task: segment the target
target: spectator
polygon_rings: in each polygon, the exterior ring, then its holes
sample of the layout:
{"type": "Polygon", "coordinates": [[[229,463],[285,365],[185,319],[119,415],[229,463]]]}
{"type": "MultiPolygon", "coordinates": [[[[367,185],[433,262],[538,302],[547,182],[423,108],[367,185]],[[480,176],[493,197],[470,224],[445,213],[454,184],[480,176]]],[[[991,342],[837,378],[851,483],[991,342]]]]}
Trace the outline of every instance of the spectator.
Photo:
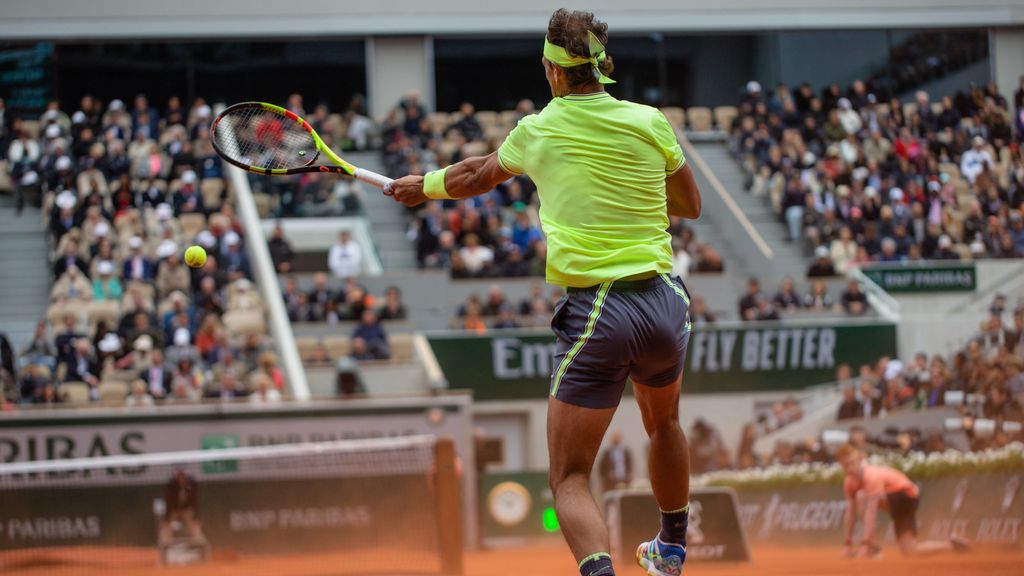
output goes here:
{"type": "Polygon", "coordinates": [[[253,404],[279,404],[282,400],[281,394],[278,389],[274,386],[270,378],[265,374],[261,373],[257,373],[254,378],[253,392],[249,397],[249,402],[253,404]]]}
{"type": "Polygon", "coordinates": [[[853,419],[862,417],[864,408],[862,403],[856,397],[856,391],[855,387],[847,385],[842,388],[842,401],[839,407],[837,415],[837,420],[853,419]]]}
{"type": "Polygon", "coordinates": [[[144,245],[142,238],[134,235],[129,241],[130,255],[125,261],[123,265],[122,277],[127,281],[138,280],[149,284],[155,277],[155,271],[153,263],[142,254],[143,245],[144,245]]]}
{"type": "Polygon", "coordinates": [[[500,286],[495,283],[489,287],[487,300],[482,309],[482,315],[487,316],[496,316],[500,313],[501,309],[508,305],[505,295],[500,286]]]}
{"type": "Polygon", "coordinates": [[[257,388],[257,379],[262,378],[268,380],[272,388],[277,391],[284,391],[286,384],[284,374],[279,365],[277,356],[273,351],[267,350],[260,354],[258,362],[258,368],[250,377],[253,389],[257,388]]]}
{"type": "Polygon", "coordinates": [[[960,169],[963,176],[969,182],[973,184],[977,178],[984,170],[990,169],[996,165],[986,146],[985,138],[976,135],[972,140],[972,148],[964,152],[961,159],[960,169]]]}
{"type": "Polygon", "coordinates": [[[818,246],[815,250],[815,260],[808,269],[807,276],[810,278],[831,277],[836,276],[836,270],[830,256],[829,248],[825,246],[818,246]]]}
{"type": "Polygon", "coordinates": [[[98,400],[99,372],[99,367],[94,358],[91,344],[87,338],[78,338],[74,343],[71,356],[65,360],[63,367],[64,371],[63,382],[85,382],[89,387],[89,395],[92,400],[98,400]]]}
{"type": "Polygon", "coordinates": [[[155,284],[157,291],[158,298],[165,298],[175,291],[179,291],[184,294],[191,293],[191,275],[188,269],[183,265],[178,250],[171,253],[159,263],[157,271],[155,284]]]}
{"type": "Polygon", "coordinates": [[[466,235],[464,242],[465,246],[458,251],[467,273],[471,276],[478,276],[484,273],[490,267],[494,260],[494,253],[492,249],[486,246],[481,246],[479,237],[475,234],[471,233],[466,235]]]}
{"type": "Polygon", "coordinates": [[[161,399],[165,397],[171,389],[171,374],[165,367],[163,362],[164,358],[162,348],[154,348],[149,355],[149,362],[139,375],[139,379],[145,383],[149,394],[156,398],[161,399]]]}
{"type": "Polygon", "coordinates": [[[335,301],[344,299],[344,294],[336,295],[328,286],[327,274],[319,272],[313,275],[313,287],[308,296],[309,303],[311,312],[310,321],[321,321],[325,320],[329,310],[333,310],[333,305],[335,301]]]}
{"type": "Polygon", "coordinates": [[[225,232],[222,242],[222,250],[220,256],[220,269],[227,274],[227,278],[229,282],[235,282],[244,279],[250,275],[250,271],[248,259],[243,249],[241,238],[238,233],[231,231],[225,232]]]}
{"type": "Polygon", "coordinates": [[[347,230],[342,230],[339,234],[339,242],[330,248],[328,256],[328,266],[334,276],[338,278],[348,278],[358,276],[362,270],[361,264],[362,254],[360,246],[351,240],[351,233],[347,230]]]}
{"type": "Polygon", "coordinates": [[[804,299],[804,307],[809,310],[819,312],[832,310],[834,306],[834,301],[831,295],[827,292],[827,288],[825,282],[821,280],[816,280],[812,282],[810,291],[804,299]]]}
{"type": "Polygon", "coordinates": [[[604,452],[599,461],[599,470],[602,492],[607,492],[614,489],[621,489],[631,487],[634,473],[632,452],[623,443],[623,438],[621,432],[615,431],[610,435],[608,448],[604,452]]]}
{"type": "Polygon", "coordinates": [[[474,105],[468,102],[464,102],[460,107],[459,111],[461,118],[446,129],[446,133],[453,131],[457,132],[468,142],[483,139],[483,131],[479,123],[475,117],[475,110],[474,105]]]}
{"type": "Polygon", "coordinates": [[[56,356],[56,351],[55,347],[51,345],[47,333],[47,324],[45,320],[40,320],[36,324],[32,337],[26,346],[22,349],[21,356],[25,361],[32,364],[39,363],[46,363],[55,360],[56,356]]]}
{"type": "Polygon", "coordinates": [[[847,226],[843,226],[839,232],[839,237],[831,242],[829,253],[830,259],[834,267],[834,271],[840,275],[846,275],[850,270],[850,264],[855,260],[857,251],[857,245],[853,237],[851,229],[847,226]]]}
{"type": "Polygon", "coordinates": [[[672,274],[685,279],[689,274],[693,259],[689,252],[683,247],[682,242],[674,240],[672,244],[673,248],[673,255],[672,274]]]}
{"type": "Polygon", "coordinates": [[[146,382],[140,379],[136,379],[131,384],[131,390],[125,401],[126,407],[152,407],[154,404],[154,399],[147,391],[146,382]]]}
{"type": "Polygon", "coordinates": [[[365,350],[365,355],[369,357],[356,359],[390,359],[390,352],[387,335],[378,321],[375,313],[369,309],[362,312],[360,320],[352,335],[354,350],[356,346],[355,341],[360,340],[365,350]]]}
{"type": "Polygon", "coordinates": [[[515,329],[520,327],[519,323],[516,320],[511,306],[505,305],[499,311],[498,319],[494,322],[493,327],[496,329],[515,329]]]}
{"type": "Polygon", "coordinates": [[[865,314],[868,310],[869,306],[866,294],[861,291],[859,282],[852,280],[848,282],[847,289],[841,296],[841,303],[843,308],[847,314],[857,316],[865,314]]]}
{"type": "Polygon", "coordinates": [[[72,266],[60,277],[52,289],[51,296],[54,301],[91,301],[93,298],[93,287],[77,266],[72,266]]]}
{"type": "Polygon", "coordinates": [[[219,386],[211,389],[205,394],[205,398],[218,399],[223,402],[230,402],[237,399],[245,398],[248,394],[239,384],[238,375],[235,371],[227,370],[222,372],[218,382],[219,386]]]}
{"type": "Polygon", "coordinates": [[[385,302],[378,312],[378,315],[381,320],[405,320],[407,317],[407,311],[405,306],[401,299],[401,292],[397,286],[389,286],[385,292],[385,302]]]}
{"type": "MultiPolygon", "coordinates": [[[[467,305],[461,328],[465,330],[474,332],[478,335],[483,335],[486,331],[486,326],[481,316],[481,312],[480,305],[476,302],[471,301],[467,305]]],[[[544,318],[550,318],[546,314],[544,318]]]]}
{"type": "Polygon", "coordinates": [[[747,292],[739,301],[739,318],[746,320],[751,315],[751,311],[756,311],[758,307],[758,303],[759,299],[763,299],[760,289],[760,284],[758,278],[752,277],[748,279],[747,292]]]}
{"type": "Polygon", "coordinates": [[[707,310],[704,298],[700,296],[694,296],[691,301],[689,312],[690,320],[694,326],[699,327],[712,324],[716,321],[715,317],[711,312],[707,310]]]}
{"type": "Polygon", "coordinates": [[[122,289],[119,278],[113,276],[113,264],[108,261],[101,261],[97,266],[97,277],[93,282],[93,299],[97,301],[111,300],[116,301],[120,301],[122,294],[122,289]]]}
{"type": "Polygon", "coordinates": [[[203,197],[199,190],[197,183],[197,175],[193,170],[188,170],[181,175],[180,181],[182,186],[173,194],[172,200],[175,217],[185,214],[192,213],[205,214],[206,210],[203,197]]]}
{"type": "Polygon", "coordinates": [[[773,303],[777,309],[788,312],[792,312],[798,310],[802,305],[801,299],[796,293],[793,280],[790,276],[783,279],[778,292],[773,299],[773,303]]]}
{"type": "Polygon", "coordinates": [[[53,267],[54,279],[59,279],[71,268],[76,268],[80,271],[84,271],[88,269],[87,263],[79,254],[79,246],[76,241],[70,240],[64,245],[64,249],[60,258],[56,260],[53,267]]]}
{"type": "Polygon", "coordinates": [[[290,244],[285,238],[281,224],[278,222],[275,226],[271,238],[268,242],[268,247],[277,272],[281,274],[291,273],[295,256],[294,252],[290,244]]]}
{"type": "Polygon", "coordinates": [[[932,258],[938,260],[960,260],[960,255],[954,250],[952,241],[948,235],[943,235],[939,237],[937,246],[939,248],[932,258]]]}
{"type": "Polygon", "coordinates": [[[688,437],[690,445],[690,466],[692,475],[715,471],[719,468],[718,454],[726,448],[717,430],[701,418],[697,418],[692,427],[688,437]]]}

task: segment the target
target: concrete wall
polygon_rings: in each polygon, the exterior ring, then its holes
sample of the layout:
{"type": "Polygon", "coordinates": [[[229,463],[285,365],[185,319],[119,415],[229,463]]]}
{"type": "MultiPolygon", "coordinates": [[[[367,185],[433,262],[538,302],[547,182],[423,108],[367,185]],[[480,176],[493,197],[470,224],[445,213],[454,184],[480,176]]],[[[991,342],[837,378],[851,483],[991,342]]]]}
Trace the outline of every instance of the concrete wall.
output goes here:
{"type": "Polygon", "coordinates": [[[421,101],[428,110],[434,110],[434,70],[432,41],[430,37],[417,36],[415,37],[372,37],[367,39],[367,77],[369,113],[375,118],[382,119],[397,103],[401,96],[412,91],[419,92],[421,101]]]}
{"type": "Polygon", "coordinates": [[[1011,108],[1011,114],[1017,114],[1013,107],[1013,94],[1020,87],[1019,79],[1024,76],[1024,27],[993,29],[990,34],[990,46],[992,69],[991,77],[997,84],[1001,93],[1007,100],[1011,108]]]}
{"type": "MultiPolygon", "coordinates": [[[[294,0],[286,3],[273,0],[180,0],[173,2],[141,2],[137,0],[92,0],[84,3],[61,0],[0,0],[0,38],[220,37],[323,35],[454,34],[470,32],[534,32],[542,30],[555,4],[544,0],[524,0],[499,4],[469,0],[422,1],[418,0],[382,0],[361,3],[350,0],[294,0]]],[[[727,30],[876,28],[881,24],[894,27],[952,27],[1024,25],[1024,7],[1019,0],[833,0],[715,0],[641,0],[625,3],[618,0],[572,0],[560,3],[569,7],[590,9],[613,24],[613,30],[709,31],[727,30]]]]}

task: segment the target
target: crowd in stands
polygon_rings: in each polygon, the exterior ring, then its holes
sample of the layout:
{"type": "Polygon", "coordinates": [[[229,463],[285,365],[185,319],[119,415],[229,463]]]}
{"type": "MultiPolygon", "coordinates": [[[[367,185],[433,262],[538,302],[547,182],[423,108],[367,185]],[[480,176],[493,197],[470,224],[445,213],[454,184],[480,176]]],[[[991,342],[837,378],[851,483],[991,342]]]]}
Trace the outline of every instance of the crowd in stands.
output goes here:
{"type": "Polygon", "coordinates": [[[18,350],[19,356],[1,394],[12,403],[37,404],[102,402],[143,406],[159,403],[188,403],[204,398],[230,399],[249,396],[255,401],[274,401],[287,386],[276,357],[265,340],[265,317],[260,295],[252,283],[245,249],[246,235],[234,213],[231,191],[209,139],[210,106],[200,98],[187,107],[174,96],[160,110],[141,93],[128,105],[119,99],[105,103],[85,95],[73,111],[51,101],[38,122],[15,117],[7,119],[9,132],[1,149],[20,207],[31,200],[41,204],[52,251],[53,286],[46,320],[40,320],[30,341],[18,350]],[[204,246],[209,256],[203,268],[190,269],[181,261],[184,250],[190,243],[204,246]]]}
{"type": "Polygon", "coordinates": [[[843,401],[837,414],[837,419],[854,419],[879,417],[896,410],[911,408],[917,409],[946,405],[957,405],[964,419],[963,425],[974,449],[1003,445],[1015,438],[1021,438],[1019,424],[1024,422],[1024,301],[1019,301],[1009,314],[1011,320],[1006,322],[1006,296],[996,295],[986,320],[981,322],[979,332],[949,359],[941,355],[916,354],[913,360],[905,365],[899,361],[884,358],[872,369],[863,366],[859,378],[843,388],[843,401]],[[994,426],[990,434],[980,435],[974,423],[979,419],[992,421],[994,426]],[[1005,423],[1019,423],[1009,427],[1005,423]]]}
{"type": "Polygon", "coordinates": [[[782,280],[777,291],[771,297],[762,291],[759,279],[753,277],[748,280],[747,289],[738,302],[738,318],[747,321],[760,321],[779,320],[786,314],[799,311],[824,313],[840,311],[850,316],[863,316],[871,310],[866,294],[861,289],[859,282],[850,279],[837,301],[829,292],[825,281],[819,277],[825,274],[811,274],[808,292],[801,295],[793,278],[787,277],[782,280]]]}
{"type": "MultiPolygon", "coordinates": [[[[485,195],[460,201],[430,202],[413,211],[408,236],[415,246],[418,264],[422,267],[449,270],[453,278],[544,276],[547,242],[540,228],[535,185],[526,175],[510,178],[485,195]]],[[[401,100],[388,116],[382,128],[383,154],[388,175],[392,177],[423,173],[457,162],[465,157],[485,155],[495,150],[522,117],[536,112],[530,100],[521,100],[514,111],[476,111],[472,103],[464,103],[457,113],[428,113],[413,92],[401,100]]],[[[681,220],[673,218],[671,230],[677,267],[683,272],[722,272],[722,258],[712,246],[697,242],[692,230],[684,227],[681,220]]]]}
{"type": "Polygon", "coordinates": [[[789,240],[802,243],[838,275],[870,262],[898,262],[928,259],[1011,258],[1024,256],[1024,160],[1020,146],[1024,133],[1024,77],[1014,96],[1016,117],[1011,118],[1008,103],[993,86],[977,86],[934,100],[927,92],[918,91],[912,101],[879,101],[870,84],[856,80],[846,91],[834,84],[817,93],[807,83],[792,89],[784,84],[765,94],[757,82],[750,82],[729,130],[732,150],[750,175],[751,193],[765,198],[788,228],[789,240]]]}
{"type": "MultiPolygon", "coordinates": [[[[947,434],[963,432],[966,438],[966,448],[973,451],[1002,447],[1013,441],[1024,441],[1024,298],[1009,312],[1006,297],[998,294],[977,334],[949,358],[941,354],[918,353],[908,362],[883,356],[874,365],[861,365],[856,375],[848,364],[839,366],[836,376],[842,396],[835,418],[840,422],[885,420],[890,415],[942,406],[956,408],[961,418],[958,425],[948,429],[887,426],[879,434],[870,434],[864,425],[855,425],[849,428],[849,441],[870,453],[944,452],[953,446],[947,445],[947,434]]],[[[745,426],[734,458],[713,424],[698,419],[689,434],[692,471],[696,473],[720,470],[753,468],[767,465],[832,461],[832,455],[820,436],[796,441],[778,439],[768,453],[758,453],[754,445],[758,438],[799,420],[804,416],[798,402],[791,398],[772,405],[771,410],[745,426]]]]}

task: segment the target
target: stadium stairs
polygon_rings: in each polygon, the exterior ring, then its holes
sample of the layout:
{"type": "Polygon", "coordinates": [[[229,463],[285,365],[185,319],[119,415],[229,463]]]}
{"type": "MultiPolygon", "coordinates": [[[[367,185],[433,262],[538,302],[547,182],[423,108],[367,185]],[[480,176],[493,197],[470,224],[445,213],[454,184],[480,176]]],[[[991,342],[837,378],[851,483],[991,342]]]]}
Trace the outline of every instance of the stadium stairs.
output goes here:
{"type": "Polygon", "coordinates": [[[737,292],[731,302],[737,301],[746,284],[746,278],[752,276],[760,278],[763,291],[774,293],[780,280],[786,276],[792,276],[804,292],[804,279],[810,259],[802,250],[799,244],[787,242],[786,229],[763,198],[754,197],[745,190],[745,173],[731,156],[723,143],[712,141],[695,141],[690,144],[741,210],[772,251],[771,259],[765,256],[716,190],[699,162],[690,161],[701,192],[703,209],[701,218],[692,224],[698,241],[711,244],[719,251],[726,268],[726,274],[731,277],[737,292]]]}
{"type": "Polygon", "coordinates": [[[51,284],[51,274],[46,264],[49,260],[46,236],[40,225],[41,214],[38,208],[27,206],[19,216],[15,211],[13,198],[4,195],[0,199],[0,278],[0,332],[5,333],[17,351],[31,338],[36,322],[45,315],[51,284]]]}
{"type": "MultiPolygon", "coordinates": [[[[377,189],[368,185],[360,185],[364,193],[360,198],[372,232],[372,237],[385,271],[400,270],[416,270],[415,251],[413,245],[406,237],[408,219],[405,208],[393,201],[390,197],[386,197],[377,189]]],[[[384,168],[379,151],[346,153],[346,159],[358,166],[374,172],[383,173],[384,168]]]]}

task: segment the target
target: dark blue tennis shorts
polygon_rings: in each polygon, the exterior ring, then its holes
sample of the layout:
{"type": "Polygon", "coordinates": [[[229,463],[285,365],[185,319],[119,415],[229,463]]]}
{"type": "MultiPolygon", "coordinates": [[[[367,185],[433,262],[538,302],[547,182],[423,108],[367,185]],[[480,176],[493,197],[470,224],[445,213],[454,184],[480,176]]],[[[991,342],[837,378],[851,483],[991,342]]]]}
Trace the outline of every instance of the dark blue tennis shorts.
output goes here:
{"type": "Polygon", "coordinates": [[[555,309],[551,324],[557,340],[549,395],[570,404],[591,408],[609,408],[618,406],[627,378],[641,386],[662,387],[673,383],[682,371],[691,328],[688,313],[690,298],[681,279],[663,273],[646,280],[608,282],[589,288],[570,288],[555,309]]]}

